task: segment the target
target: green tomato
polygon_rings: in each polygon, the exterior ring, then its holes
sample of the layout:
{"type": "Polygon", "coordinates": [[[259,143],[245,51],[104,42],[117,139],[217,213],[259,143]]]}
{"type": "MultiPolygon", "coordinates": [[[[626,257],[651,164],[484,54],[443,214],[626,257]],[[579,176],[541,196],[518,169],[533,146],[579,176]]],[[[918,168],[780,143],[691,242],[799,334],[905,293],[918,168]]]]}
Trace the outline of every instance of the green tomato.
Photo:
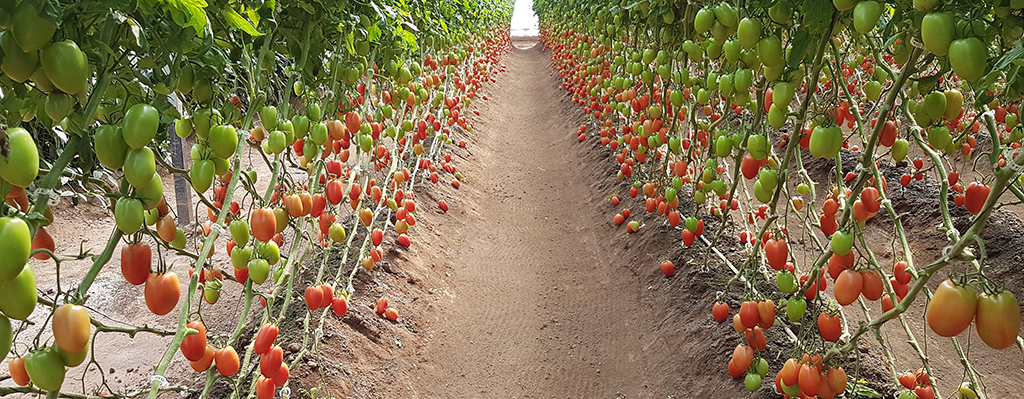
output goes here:
{"type": "Polygon", "coordinates": [[[778,181],[778,172],[774,169],[770,167],[766,167],[761,170],[759,174],[758,179],[764,189],[773,190],[776,188],[778,181]]]}
{"type": "Polygon", "coordinates": [[[756,391],[760,386],[762,381],[762,377],[756,373],[748,373],[744,380],[744,384],[747,389],[752,392],[756,391]]]}
{"type": "Polygon", "coordinates": [[[39,164],[38,151],[31,134],[26,130],[20,127],[11,127],[7,131],[9,150],[6,157],[0,153],[0,177],[12,184],[21,187],[27,187],[33,183],[38,174],[39,164]]]}
{"type": "Polygon", "coordinates": [[[0,253],[4,253],[0,260],[0,282],[13,280],[22,272],[28,261],[31,250],[31,234],[28,225],[23,219],[15,217],[2,217],[0,220],[0,253]]]}
{"type": "Polygon", "coordinates": [[[233,268],[240,270],[246,268],[251,259],[252,251],[252,247],[235,247],[230,255],[233,268]]]}
{"type": "Polygon", "coordinates": [[[695,17],[694,24],[694,29],[698,34],[706,32],[711,29],[715,21],[715,14],[713,10],[705,8],[701,8],[697,13],[695,17]]]}
{"type": "Polygon", "coordinates": [[[908,154],[909,150],[909,142],[905,139],[900,138],[896,140],[891,148],[891,154],[893,158],[897,163],[904,160],[908,154]]]}
{"type": "Polygon", "coordinates": [[[144,222],[143,205],[140,200],[126,197],[122,197],[116,203],[114,212],[116,224],[121,231],[126,234],[131,234],[137,232],[142,226],[144,222]]]}
{"type": "Polygon", "coordinates": [[[864,90],[865,94],[870,101],[876,101],[880,98],[881,92],[881,83],[877,81],[872,80],[864,85],[864,90]]]}
{"type": "Polygon", "coordinates": [[[802,319],[806,310],[807,303],[805,299],[799,296],[790,299],[787,304],[787,310],[786,308],[787,315],[791,322],[796,322],[802,319]]]}
{"type": "Polygon", "coordinates": [[[748,137],[747,144],[748,150],[750,154],[754,159],[759,160],[765,159],[768,155],[770,149],[770,145],[766,136],[759,134],[753,134],[748,137]]]}
{"type": "Polygon", "coordinates": [[[230,223],[229,228],[233,240],[238,246],[242,247],[246,246],[250,238],[250,229],[248,224],[245,220],[239,219],[235,219],[230,223]]]}
{"type": "Polygon", "coordinates": [[[159,125],[159,114],[157,110],[148,104],[142,104],[140,103],[133,106],[127,111],[124,118],[122,130],[125,142],[133,149],[139,149],[144,147],[150,143],[155,136],[159,125]]]}
{"type": "Polygon", "coordinates": [[[57,28],[56,23],[48,18],[41,16],[40,12],[33,7],[34,2],[22,1],[15,11],[12,26],[8,32],[12,33],[23,52],[31,52],[43,49],[51,40],[57,28]]]}
{"type": "Polygon", "coordinates": [[[922,106],[931,121],[939,121],[944,115],[946,107],[946,97],[944,93],[940,91],[934,91],[925,96],[924,100],[919,105],[919,110],[922,106]]]}
{"type": "Polygon", "coordinates": [[[154,208],[153,209],[145,210],[144,213],[144,223],[148,226],[153,226],[159,219],[159,211],[154,208]]]}
{"type": "Polygon", "coordinates": [[[971,82],[975,82],[983,76],[987,65],[988,51],[985,44],[975,36],[969,38],[954,40],[949,47],[949,58],[950,64],[954,72],[961,78],[971,82]]]}
{"type": "Polygon", "coordinates": [[[787,294],[791,294],[796,292],[799,288],[795,275],[787,271],[779,271],[776,275],[776,279],[777,285],[780,291],[787,294]]]}
{"type": "Polygon", "coordinates": [[[757,362],[753,366],[754,369],[759,376],[763,379],[767,374],[769,370],[769,365],[767,361],[763,358],[759,358],[757,362]]]}
{"type": "Polygon", "coordinates": [[[270,153],[279,154],[284,151],[287,146],[287,138],[285,133],[277,130],[274,130],[269,134],[266,146],[270,153]]]}
{"type": "Polygon", "coordinates": [[[773,104],[782,109],[787,109],[795,96],[796,87],[793,83],[785,81],[780,81],[775,84],[773,90],[773,104]]]}
{"type": "Polygon", "coordinates": [[[310,127],[310,122],[309,118],[304,115],[297,114],[293,117],[291,122],[294,134],[297,139],[301,138],[305,138],[309,131],[310,127]]]}
{"type": "Polygon", "coordinates": [[[49,44],[40,51],[41,66],[50,82],[57,88],[69,94],[77,94],[85,88],[90,74],[88,67],[88,61],[85,53],[81,51],[76,43],[70,40],[66,40],[49,44]]]}
{"type": "Polygon", "coordinates": [[[216,156],[222,159],[226,159],[233,155],[238,145],[238,136],[236,130],[231,125],[218,125],[210,128],[209,139],[209,145],[216,156]]]}
{"type": "Polygon", "coordinates": [[[213,162],[209,160],[199,160],[194,162],[189,173],[193,188],[199,193],[204,193],[211,187],[215,176],[215,166],[213,162]]]}
{"type": "Polygon", "coordinates": [[[843,140],[843,135],[841,129],[837,126],[826,127],[816,126],[812,131],[809,141],[809,149],[812,156],[819,158],[833,158],[837,156],[842,148],[843,140]]]}
{"type": "Polygon", "coordinates": [[[96,129],[94,146],[97,158],[102,165],[114,170],[122,168],[125,162],[128,147],[123,138],[120,126],[116,125],[103,125],[96,129]]]}
{"type": "Polygon", "coordinates": [[[880,17],[885,9],[885,6],[873,0],[861,1],[854,6],[853,20],[854,28],[858,33],[865,34],[871,31],[877,24],[880,17]]]}
{"type": "Polygon", "coordinates": [[[846,256],[851,251],[854,244],[854,234],[841,230],[839,230],[833,234],[830,240],[832,251],[839,256],[846,256]]]}
{"type": "Polygon", "coordinates": [[[773,190],[764,187],[760,180],[759,180],[754,183],[754,189],[755,197],[759,202],[764,203],[770,203],[773,195],[773,190]]]}
{"type": "Polygon", "coordinates": [[[278,246],[276,242],[272,241],[269,241],[264,243],[257,245],[257,254],[262,258],[267,260],[271,265],[275,265],[279,262],[280,258],[280,251],[278,246]]]}
{"type": "Polygon", "coordinates": [[[313,126],[310,135],[311,141],[315,143],[316,145],[321,146],[327,141],[328,135],[328,129],[325,123],[320,123],[313,126]]]}
{"type": "Polygon", "coordinates": [[[186,238],[182,229],[177,227],[176,231],[176,235],[174,239],[170,244],[173,248],[179,249],[183,249],[186,244],[186,238]]]}
{"type": "Polygon", "coordinates": [[[135,186],[135,197],[141,201],[145,210],[152,209],[159,205],[160,201],[163,196],[163,184],[162,179],[159,174],[154,173],[149,182],[141,186],[135,186]]]}
{"type": "Polygon", "coordinates": [[[63,364],[67,367],[75,367],[82,364],[88,356],[89,352],[89,342],[87,341],[84,349],[78,353],[70,353],[55,345],[52,348],[60,358],[63,364]]]}
{"type": "Polygon", "coordinates": [[[32,383],[41,389],[48,391],[59,391],[64,381],[66,370],[64,363],[59,354],[52,348],[43,349],[31,352],[25,357],[25,367],[28,375],[32,383]]]}
{"type": "Polygon", "coordinates": [[[143,147],[138,149],[132,149],[127,151],[124,168],[124,176],[133,187],[140,187],[144,186],[150,182],[154,173],[156,172],[155,159],[152,150],[147,147],[143,147]]]}
{"type": "Polygon", "coordinates": [[[763,65],[770,67],[776,66],[781,64],[783,60],[783,51],[781,39],[778,36],[772,35],[761,39],[760,40],[757,45],[757,51],[758,55],[763,65]]]}
{"type": "Polygon", "coordinates": [[[193,123],[195,132],[198,138],[202,140],[207,140],[211,127],[220,119],[220,115],[219,111],[209,109],[208,107],[197,110],[193,117],[193,123]]]}
{"type": "Polygon", "coordinates": [[[13,34],[9,32],[0,32],[0,47],[5,55],[0,65],[0,69],[9,77],[16,82],[25,82],[38,70],[39,59],[37,51],[24,52],[18,44],[13,34]]]}
{"type": "Polygon", "coordinates": [[[849,10],[853,8],[857,4],[859,0],[833,0],[833,4],[836,9],[841,12],[849,10]]]}
{"type": "Polygon", "coordinates": [[[930,52],[938,56],[944,56],[948,54],[950,49],[950,45],[953,39],[955,23],[952,14],[940,12],[926,14],[921,21],[921,39],[926,49],[930,52]]]}
{"type": "Polygon", "coordinates": [[[266,130],[270,131],[274,130],[277,126],[278,122],[278,109],[274,106],[264,106],[259,112],[260,120],[263,126],[266,130]]]}
{"type": "Polygon", "coordinates": [[[745,49],[753,49],[756,45],[762,34],[763,24],[759,19],[751,18],[743,18],[739,23],[737,30],[738,43],[745,49]]]}
{"type": "Polygon", "coordinates": [[[189,137],[193,132],[193,127],[192,122],[188,119],[180,118],[175,120],[175,131],[176,135],[183,139],[189,137]]]}
{"type": "Polygon", "coordinates": [[[6,357],[11,348],[13,337],[13,332],[10,321],[6,316],[0,315],[0,357],[6,357]]]}
{"type": "Polygon", "coordinates": [[[935,126],[928,129],[928,143],[937,149],[946,149],[952,142],[952,135],[946,127],[942,126],[935,126]]]}
{"type": "Polygon", "coordinates": [[[249,277],[255,284],[260,285],[264,283],[269,276],[270,272],[269,268],[270,266],[267,260],[256,258],[248,261],[249,277]]]}
{"type": "Polygon", "coordinates": [[[0,281],[0,292],[4,292],[4,300],[0,302],[0,311],[6,316],[12,319],[19,320],[27,320],[35,308],[38,299],[36,287],[36,282],[33,271],[30,266],[25,265],[21,272],[13,279],[9,281],[0,281]]]}
{"type": "Polygon", "coordinates": [[[801,183],[797,186],[797,190],[800,195],[806,195],[809,191],[809,186],[805,183],[801,183]]]}
{"type": "Polygon", "coordinates": [[[782,128],[785,124],[788,118],[787,117],[788,107],[780,107],[773,103],[769,108],[768,117],[769,124],[773,129],[778,130],[782,128]]]}

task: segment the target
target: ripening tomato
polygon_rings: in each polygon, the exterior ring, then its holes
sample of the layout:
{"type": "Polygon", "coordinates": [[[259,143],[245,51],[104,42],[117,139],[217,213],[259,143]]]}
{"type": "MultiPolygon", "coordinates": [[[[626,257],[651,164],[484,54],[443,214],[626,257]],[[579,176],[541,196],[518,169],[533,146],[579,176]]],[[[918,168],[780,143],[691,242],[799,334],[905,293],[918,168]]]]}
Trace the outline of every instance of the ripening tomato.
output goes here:
{"type": "Polygon", "coordinates": [[[1002,291],[997,293],[983,293],[979,295],[975,320],[977,331],[982,340],[990,347],[996,349],[1004,349],[1014,344],[1020,331],[1021,324],[1020,309],[1015,296],[1009,291],[1002,291]]]}
{"type": "Polygon", "coordinates": [[[674,270],[675,272],[674,266],[672,262],[668,260],[664,261],[660,264],[660,269],[666,277],[670,277],[674,275],[674,270]]]}
{"type": "Polygon", "coordinates": [[[240,361],[237,353],[231,345],[226,347],[222,348],[215,351],[214,355],[216,367],[219,373],[224,376],[229,377],[237,374],[240,368],[240,361]]]}
{"type": "Polygon", "coordinates": [[[758,318],[758,326],[762,329],[768,329],[774,325],[776,314],[776,307],[774,301],[769,299],[757,303],[759,317],[758,318]]]}
{"type": "Polygon", "coordinates": [[[969,327],[975,316],[978,300],[978,296],[974,288],[968,285],[964,286],[956,285],[952,280],[948,279],[940,284],[934,292],[933,296],[926,309],[926,319],[930,328],[938,335],[944,337],[952,337],[958,335],[969,327]]]}
{"type": "Polygon", "coordinates": [[[727,318],[729,314],[729,306],[724,302],[718,301],[713,306],[713,317],[716,321],[720,323],[724,322],[727,318]]]}
{"type": "Polygon", "coordinates": [[[818,394],[820,386],[820,377],[817,368],[813,365],[806,363],[800,366],[798,379],[800,387],[800,391],[805,395],[810,396],[814,396],[818,394]]]}
{"type": "Polygon", "coordinates": [[[735,362],[736,367],[744,372],[749,369],[752,363],[754,355],[754,349],[748,346],[739,343],[734,350],[731,361],[735,362]]]}
{"type": "Polygon", "coordinates": [[[884,290],[884,283],[881,276],[875,270],[869,270],[862,273],[862,293],[865,299],[872,301],[876,301],[880,299],[884,290]]]}
{"type": "Polygon", "coordinates": [[[834,292],[836,301],[842,306],[846,306],[852,304],[861,294],[863,283],[863,278],[861,273],[850,269],[846,269],[841,272],[835,281],[834,292]]]}
{"type": "Polygon", "coordinates": [[[57,308],[54,312],[53,316],[52,327],[54,339],[57,345],[62,349],[70,353],[81,353],[88,343],[90,335],[90,331],[91,325],[88,310],[84,307],[77,304],[65,303],[57,308]]]}
{"type": "Polygon", "coordinates": [[[265,242],[271,241],[278,227],[277,224],[277,219],[272,208],[265,207],[254,210],[250,218],[250,227],[255,238],[260,241],[265,242]]]}
{"type": "Polygon", "coordinates": [[[151,273],[147,279],[144,291],[144,295],[147,306],[155,315],[166,315],[175,307],[180,297],[181,291],[180,283],[177,275],[173,272],[168,272],[163,274],[151,273]]]}
{"type": "Polygon", "coordinates": [[[21,356],[10,360],[8,363],[9,373],[13,381],[19,386],[26,386],[29,384],[30,380],[25,367],[25,356],[21,356]]]}
{"type": "Polygon", "coordinates": [[[215,358],[215,351],[213,347],[208,345],[202,348],[202,355],[199,359],[194,361],[190,361],[190,366],[197,372],[204,372],[208,370],[214,362],[215,358]]]}
{"type": "Polygon", "coordinates": [[[186,327],[192,329],[197,330],[198,334],[187,335],[183,340],[179,348],[183,356],[187,359],[194,362],[200,360],[204,355],[207,345],[207,338],[206,329],[203,323],[199,320],[194,320],[187,323],[186,327]]]}

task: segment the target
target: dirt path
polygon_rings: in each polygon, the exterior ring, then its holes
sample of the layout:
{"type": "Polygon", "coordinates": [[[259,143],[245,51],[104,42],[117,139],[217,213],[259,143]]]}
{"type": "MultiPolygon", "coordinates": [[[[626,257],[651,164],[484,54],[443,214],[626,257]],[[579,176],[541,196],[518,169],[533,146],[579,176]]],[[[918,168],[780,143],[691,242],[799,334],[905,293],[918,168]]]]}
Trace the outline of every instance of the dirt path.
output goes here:
{"type": "Polygon", "coordinates": [[[643,385],[645,367],[642,356],[644,342],[632,333],[632,319],[637,312],[637,302],[612,290],[637,288],[616,286],[614,259],[606,255],[601,242],[606,239],[606,229],[595,227],[598,217],[593,208],[583,208],[581,203],[598,194],[588,184],[592,179],[576,157],[569,155],[573,128],[561,112],[560,99],[565,98],[549,76],[550,64],[538,48],[516,50],[505,59],[509,70],[480,111],[488,116],[478,123],[474,159],[468,167],[468,188],[461,193],[474,205],[465,221],[451,230],[451,239],[461,243],[454,256],[453,304],[437,314],[436,334],[424,352],[420,371],[416,375],[423,383],[423,395],[442,397],[564,397],[569,396],[610,397],[620,391],[634,393],[643,385]]]}

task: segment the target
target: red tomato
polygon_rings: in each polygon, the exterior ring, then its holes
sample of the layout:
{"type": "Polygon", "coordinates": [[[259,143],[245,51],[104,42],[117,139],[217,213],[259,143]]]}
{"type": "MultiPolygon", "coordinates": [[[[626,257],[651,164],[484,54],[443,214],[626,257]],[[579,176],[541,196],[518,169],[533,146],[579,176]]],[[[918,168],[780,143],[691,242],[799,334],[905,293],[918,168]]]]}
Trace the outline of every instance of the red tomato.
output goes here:
{"type": "Polygon", "coordinates": [[[327,284],[321,284],[319,287],[323,294],[322,296],[322,300],[320,304],[319,308],[323,309],[331,306],[334,298],[333,288],[327,284]]]}
{"type": "Polygon", "coordinates": [[[724,302],[719,301],[714,304],[713,309],[713,317],[717,322],[721,323],[725,321],[728,317],[729,313],[729,306],[724,302]]]}
{"type": "Polygon", "coordinates": [[[315,310],[319,308],[323,300],[323,293],[319,286],[310,286],[305,289],[304,296],[305,302],[309,310],[315,310]]]}
{"type": "Polygon", "coordinates": [[[847,306],[855,302],[862,292],[863,280],[863,275],[859,272],[850,269],[842,270],[837,279],[835,279],[834,292],[836,301],[842,306],[847,306]]]}
{"type": "Polygon", "coordinates": [[[335,314],[339,317],[344,317],[348,309],[348,305],[347,300],[343,297],[339,297],[333,299],[331,307],[335,314]]]}
{"type": "Polygon", "coordinates": [[[198,334],[189,335],[184,338],[179,348],[183,356],[187,359],[194,362],[199,360],[203,357],[207,344],[206,328],[202,322],[198,320],[194,320],[187,323],[187,327],[198,331],[198,334]]]}
{"type": "Polygon", "coordinates": [[[817,325],[820,333],[824,340],[831,342],[837,342],[842,333],[841,326],[841,320],[839,316],[833,316],[826,313],[820,313],[818,318],[817,325]]]}
{"type": "Polygon", "coordinates": [[[151,249],[148,243],[141,242],[128,245],[122,248],[121,255],[121,270],[124,277],[128,282],[134,285],[139,285],[144,284],[149,277],[152,260],[151,249]]]}
{"type": "Polygon", "coordinates": [[[257,399],[272,399],[276,391],[276,387],[274,383],[271,379],[261,376],[257,378],[256,387],[257,399]]]}
{"type": "Polygon", "coordinates": [[[965,206],[970,213],[976,215],[980,213],[989,196],[991,189],[988,185],[975,182],[971,182],[967,188],[965,194],[965,206]]]}
{"type": "Polygon", "coordinates": [[[261,375],[268,378],[273,378],[280,370],[283,360],[283,350],[280,346],[274,345],[265,353],[260,356],[260,367],[261,375]]]}
{"type": "Polygon", "coordinates": [[[742,324],[745,328],[752,328],[758,325],[759,319],[759,314],[757,302],[753,301],[744,301],[741,305],[739,312],[740,319],[742,324]]]}
{"type": "Polygon", "coordinates": [[[672,262],[668,260],[661,262],[660,268],[663,273],[666,277],[670,277],[674,275],[674,266],[672,262]]]}
{"type": "Polygon", "coordinates": [[[254,343],[254,353],[261,355],[267,352],[271,347],[278,336],[279,330],[277,326],[273,324],[268,323],[263,325],[257,334],[254,343]]]}

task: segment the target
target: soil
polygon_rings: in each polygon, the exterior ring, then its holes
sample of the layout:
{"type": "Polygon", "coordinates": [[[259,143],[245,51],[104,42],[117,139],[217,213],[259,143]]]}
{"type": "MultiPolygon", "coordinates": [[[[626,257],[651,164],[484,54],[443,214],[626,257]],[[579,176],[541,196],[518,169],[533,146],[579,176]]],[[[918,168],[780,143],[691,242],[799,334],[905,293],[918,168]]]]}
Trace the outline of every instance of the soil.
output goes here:
{"type": "MultiPolygon", "coordinates": [[[[779,352],[788,337],[779,327],[768,330],[770,375],[754,395],[727,374],[727,362],[734,347],[742,341],[730,323],[715,323],[709,311],[724,289],[733,312],[739,308],[738,287],[724,287],[731,274],[724,262],[740,263],[748,251],[729,227],[718,243],[722,258],[701,243],[684,249],[677,230],[645,212],[642,199],[627,196],[629,186],[615,178],[616,164],[609,149],[600,145],[594,128],[552,75],[549,55],[533,40],[520,40],[503,61],[507,70],[479,92],[473,107],[480,112],[470,132],[456,131],[453,140],[466,139],[468,147],[452,149],[453,161],[466,177],[458,190],[447,184],[418,183],[415,192],[420,207],[410,249],[395,245],[393,230],[385,238],[385,261],[370,273],[357,272],[348,313],[343,319],[328,315],[316,353],[308,354],[292,369],[291,396],[323,398],[569,398],[778,397],[770,383],[784,359],[800,354],[779,352]],[[627,207],[643,225],[634,235],[611,223],[611,217],[627,207]],[[397,322],[386,321],[372,310],[383,295],[400,314],[397,322]],[[657,266],[666,258],[676,265],[676,275],[666,279],[657,266]],[[588,140],[576,143],[579,126],[586,126],[588,140]],[[451,209],[444,213],[434,205],[441,198],[451,209]],[[607,198],[616,193],[624,201],[616,207],[607,198]]],[[[83,366],[69,371],[65,388],[86,393],[131,390],[148,385],[153,364],[165,351],[170,340],[141,332],[134,340],[120,334],[103,334],[93,353],[105,370],[83,366]]],[[[106,323],[173,329],[177,318],[145,312],[141,289],[124,282],[117,267],[120,250],[90,289],[92,313],[106,323]]],[[[100,252],[114,226],[110,213],[94,200],[87,204],[55,206],[56,222],[51,230],[59,253],[100,252]]],[[[924,180],[899,191],[892,199],[912,237],[918,265],[932,260],[947,243],[936,229],[935,186],[924,180]]],[[[1024,251],[1019,209],[1000,210],[985,235],[992,273],[1023,299],[1020,264],[1024,251]]],[[[1024,387],[1018,350],[991,351],[969,330],[972,365],[985,375],[989,398],[1015,397],[1024,387]]],[[[927,333],[923,321],[924,301],[918,301],[905,318],[919,341],[927,338],[927,352],[944,398],[958,385],[963,368],[949,341],[927,333]]],[[[876,340],[868,334],[856,356],[868,385],[891,397],[893,383],[876,340]]],[[[235,282],[227,282],[223,297],[206,323],[210,331],[229,331],[237,323],[241,302],[235,282]]],[[[895,348],[898,372],[915,370],[920,363],[899,325],[888,325],[881,336],[895,348]]],[[[869,243],[884,261],[893,261],[891,222],[880,214],[869,226],[869,243]]],[[[201,390],[203,381],[177,353],[167,374],[169,382],[201,390]]],[[[280,342],[293,360],[304,330],[300,323],[282,326],[280,342]]],[[[63,284],[73,284],[85,274],[92,262],[70,261],[62,264],[63,284]]],[[[53,263],[32,261],[41,288],[55,285],[53,263]]],[[[804,165],[819,182],[833,165],[806,156],[804,165]]],[[[170,258],[187,289],[187,258],[170,258]]],[[[859,310],[847,309],[848,326],[864,318],[859,310]]],[[[213,265],[231,271],[222,249],[213,265]]],[[[772,280],[753,280],[759,290],[774,290],[772,280]]],[[[308,271],[297,277],[299,286],[316,282],[308,271]]],[[[808,242],[794,256],[817,256],[808,242]]],[[[682,214],[692,214],[698,204],[680,203],[682,214]]],[[[720,221],[707,216],[707,231],[717,231],[720,221]]],[[[248,342],[257,326],[250,322],[241,343],[248,342]]],[[[10,386],[5,367],[0,367],[0,386],[10,386]]],[[[306,313],[297,297],[288,312],[306,313]]],[[[250,157],[244,162],[261,171],[263,162],[250,157]]],[[[889,187],[898,187],[899,172],[890,176],[889,187]]],[[[199,227],[185,228],[194,240],[199,227]]],[[[967,216],[959,215],[957,228],[963,227],[967,216]]],[[[174,186],[165,175],[166,193],[174,186]]]]}

